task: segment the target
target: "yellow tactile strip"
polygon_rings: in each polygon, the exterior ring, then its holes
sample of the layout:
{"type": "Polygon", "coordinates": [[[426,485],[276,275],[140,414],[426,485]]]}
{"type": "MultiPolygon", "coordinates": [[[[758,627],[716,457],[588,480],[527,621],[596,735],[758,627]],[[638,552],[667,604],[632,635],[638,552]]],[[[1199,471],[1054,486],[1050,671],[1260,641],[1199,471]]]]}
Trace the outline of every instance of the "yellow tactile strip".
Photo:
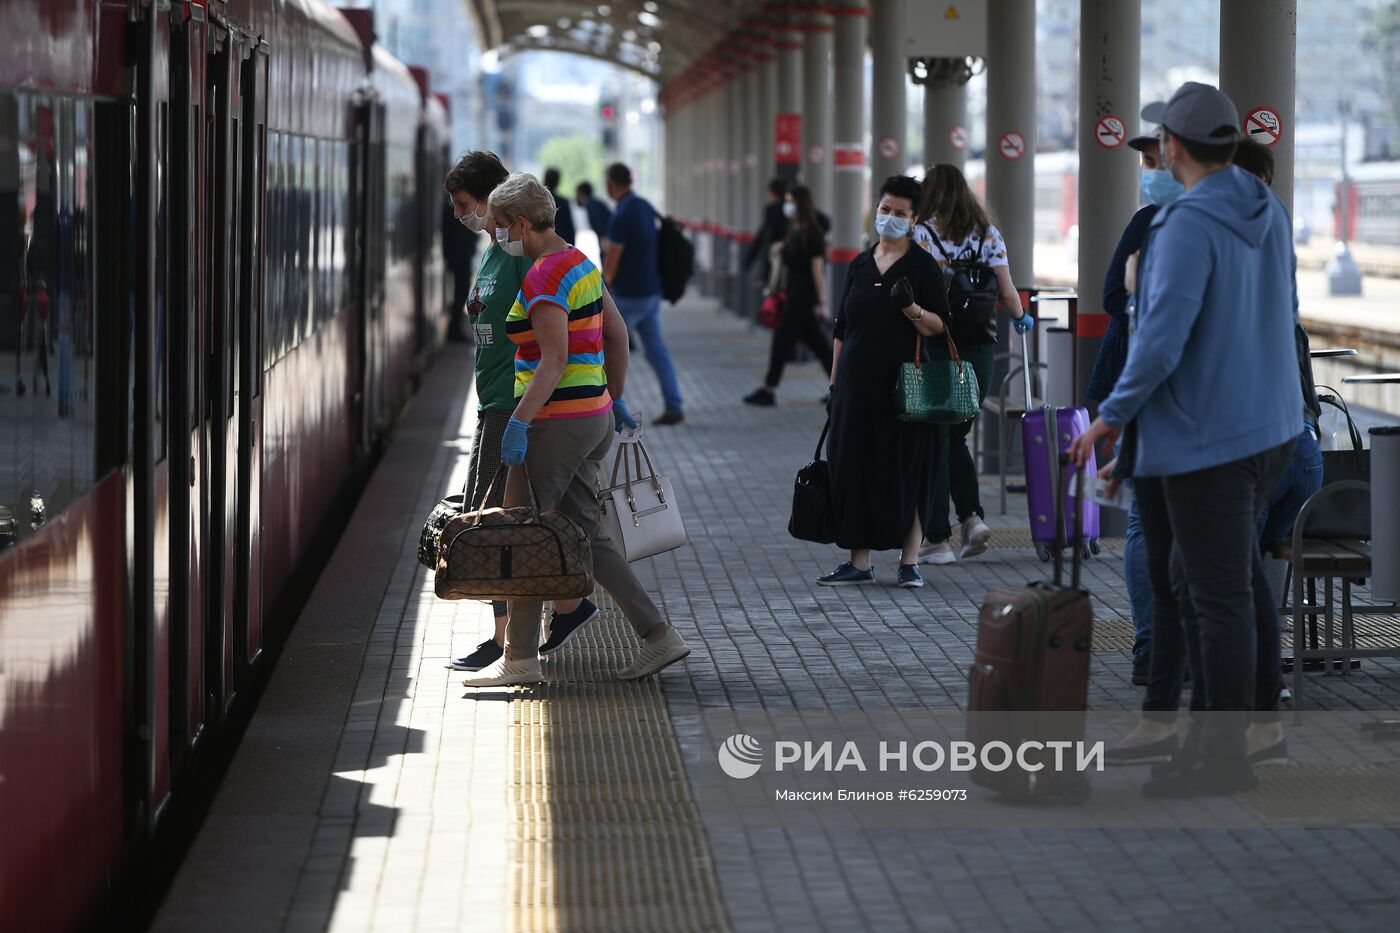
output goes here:
{"type": "MultiPolygon", "coordinates": [[[[1368,616],[1355,618],[1353,622],[1358,648],[1380,648],[1400,645],[1400,616],[1368,616]]],[[[1133,622],[1129,619],[1110,617],[1094,619],[1093,646],[1095,650],[1131,650],[1134,639],[1133,622]]],[[[1292,648],[1292,620],[1281,616],[1283,646],[1292,648]]],[[[1334,620],[1334,637],[1339,640],[1341,636],[1340,618],[1334,620]]],[[[1325,628],[1319,620],[1319,641],[1325,637],[1325,628]]]]}
{"type": "Polygon", "coordinates": [[[1255,769],[1260,784],[1255,790],[1237,795],[1235,799],[1266,820],[1292,822],[1313,825],[1354,825],[1366,823],[1389,826],[1400,826],[1400,763],[1372,764],[1352,763],[1348,764],[1301,764],[1255,769]]]}
{"type": "MultiPolygon", "coordinates": [[[[1015,527],[992,527],[992,536],[988,547],[995,549],[1031,549],[1036,546],[1032,539],[1030,529],[1024,526],[1015,527]]],[[[1109,548],[1120,549],[1124,540],[1120,538],[1103,538],[1098,541],[1101,549],[1109,548]]],[[[950,540],[955,549],[961,546],[961,527],[954,527],[950,540]]]]}
{"type": "Polygon", "coordinates": [[[658,682],[654,678],[632,683],[615,681],[615,674],[633,660],[639,643],[610,596],[594,595],[603,613],[554,658],[543,661],[548,684],[512,695],[510,804],[514,813],[509,929],[524,931],[623,930],[718,931],[727,929],[705,834],[690,794],[679,747],[658,682]]]}

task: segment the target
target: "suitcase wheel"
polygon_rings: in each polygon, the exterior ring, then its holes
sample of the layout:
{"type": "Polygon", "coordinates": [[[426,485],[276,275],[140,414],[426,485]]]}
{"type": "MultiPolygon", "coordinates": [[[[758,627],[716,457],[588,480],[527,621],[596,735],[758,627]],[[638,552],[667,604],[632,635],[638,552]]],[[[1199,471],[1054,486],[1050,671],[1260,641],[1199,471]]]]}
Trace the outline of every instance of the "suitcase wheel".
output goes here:
{"type": "Polygon", "coordinates": [[[1099,541],[1096,537],[1089,542],[1090,549],[1095,556],[1099,555],[1102,552],[1099,541]]]}
{"type": "Polygon", "coordinates": [[[1052,551],[1050,545],[1044,542],[1036,542],[1035,547],[1036,554],[1043,563],[1049,563],[1052,556],[1052,551]]]}
{"type": "Polygon", "coordinates": [[[1094,554],[1098,553],[1095,543],[1089,542],[1085,542],[1081,544],[1080,552],[1083,560],[1090,560],[1094,554]]]}

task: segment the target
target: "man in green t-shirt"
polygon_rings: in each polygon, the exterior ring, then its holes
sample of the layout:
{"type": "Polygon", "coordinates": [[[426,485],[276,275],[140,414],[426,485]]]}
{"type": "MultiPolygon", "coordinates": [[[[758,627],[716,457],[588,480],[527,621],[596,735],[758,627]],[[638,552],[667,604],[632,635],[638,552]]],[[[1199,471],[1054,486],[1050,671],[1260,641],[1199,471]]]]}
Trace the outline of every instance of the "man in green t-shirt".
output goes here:
{"type": "MultiPolygon", "coordinates": [[[[494,152],[473,151],[466,153],[448,173],[443,184],[451,199],[455,217],[473,233],[486,232],[489,246],[482,257],[467,303],[468,322],[475,339],[474,381],[478,405],[478,417],[471,450],[466,491],[466,509],[471,510],[485,505],[498,506],[504,502],[505,478],[490,488],[501,462],[501,439],[516,404],[514,363],[516,348],[506,335],[506,319],[532,261],[509,253],[496,243],[494,222],[487,206],[488,196],[509,174],[494,152]],[[484,503],[489,488],[492,502],[484,503]]],[[[543,656],[563,647],[569,636],[598,614],[598,607],[588,599],[556,602],[554,618],[566,624],[551,624],[551,636],[539,650],[543,656]],[[552,637],[556,627],[562,638],[552,637]]],[[[502,656],[507,612],[506,602],[492,601],[495,629],[492,638],[482,642],[472,654],[450,661],[449,668],[474,672],[493,663],[502,656]]]]}

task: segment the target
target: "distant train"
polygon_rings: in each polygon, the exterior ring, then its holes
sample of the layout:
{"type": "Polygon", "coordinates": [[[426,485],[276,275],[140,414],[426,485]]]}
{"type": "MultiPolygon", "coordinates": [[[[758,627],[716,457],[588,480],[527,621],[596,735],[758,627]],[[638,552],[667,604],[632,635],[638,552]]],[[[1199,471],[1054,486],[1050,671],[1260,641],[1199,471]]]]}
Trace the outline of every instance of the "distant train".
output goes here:
{"type": "Polygon", "coordinates": [[[445,331],[440,184],[448,162],[447,112],[426,81],[375,45],[368,12],[341,13],[319,0],[3,0],[0,11],[0,332],[0,926],[7,930],[70,930],[92,919],[122,872],[153,854],[173,814],[208,781],[207,767],[266,670],[284,618],[268,612],[294,590],[318,533],[333,527],[445,331]]]}
{"type": "Polygon", "coordinates": [[[1400,246],[1400,161],[1363,163],[1350,171],[1348,181],[1343,185],[1338,185],[1338,204],[1334,208],[1334,236],[1340,236],[1342,219],[1340,210],[1341,196],[1346,198],[1347,239],[1357,242],[1400,246]]]}

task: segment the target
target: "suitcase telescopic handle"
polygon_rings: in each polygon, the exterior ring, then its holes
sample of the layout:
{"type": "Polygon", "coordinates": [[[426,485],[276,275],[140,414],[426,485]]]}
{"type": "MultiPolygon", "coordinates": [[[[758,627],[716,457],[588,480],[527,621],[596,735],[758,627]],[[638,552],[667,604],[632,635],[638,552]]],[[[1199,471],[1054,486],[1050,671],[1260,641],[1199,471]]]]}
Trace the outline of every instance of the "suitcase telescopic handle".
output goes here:
{"type": "MultiPolygon", "coordinates": [[[[1071,587],[1077,591],[1080,587],[1082,564],[1082,542],[1083,536],[1082,521],[1085,474],[1088,467],[1075,467],[1075,502],[1073,518],[1073,538],[1069,545],[1072,549],[1072,572],[1071,587]]],[[[1056,521],[1057,531],[1056,538],[1054,582],[1057,587],[1063,585],[1063,519],[1068,482],[1056,481],[1057,516],[1056,521]]],[[[1069,454],[1063,451],[1059,456],[1062,476],[1065,469],[1071,468],[1069,454]]],[[[1051,435],[1055,434],[1052,425],[1051,435]]]]}
{"type": "Polygon", "coordinates": [[[1022,366],[1025,394],[1025,411],[1029,411],[1032,403],[1031,360],[1028,347],[1028,335],[1021,331],[1020,336],[1023,351],[1022,366]]]}

